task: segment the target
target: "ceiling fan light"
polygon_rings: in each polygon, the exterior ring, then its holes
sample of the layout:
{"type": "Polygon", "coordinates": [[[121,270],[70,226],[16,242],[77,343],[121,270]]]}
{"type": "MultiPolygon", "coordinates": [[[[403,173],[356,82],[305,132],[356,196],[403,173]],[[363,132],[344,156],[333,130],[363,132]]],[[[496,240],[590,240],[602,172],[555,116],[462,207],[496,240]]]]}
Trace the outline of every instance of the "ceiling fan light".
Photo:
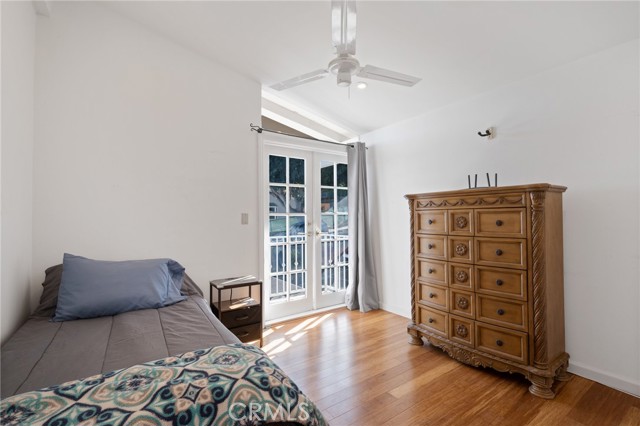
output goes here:
{"type": "Polygon", "coordinates": [[[358,82],[356,86],[358,89],[363,90],[367,88],[368,86],[366,82],[361,82],[363,81],[359,82],[358,82]]]}
{"type": "Polygon", "coordinates": [[[351,85],[351,73],[349,72],[338,72],[337,77],[337,85],[340,87],[347,87],[351,85]]]}

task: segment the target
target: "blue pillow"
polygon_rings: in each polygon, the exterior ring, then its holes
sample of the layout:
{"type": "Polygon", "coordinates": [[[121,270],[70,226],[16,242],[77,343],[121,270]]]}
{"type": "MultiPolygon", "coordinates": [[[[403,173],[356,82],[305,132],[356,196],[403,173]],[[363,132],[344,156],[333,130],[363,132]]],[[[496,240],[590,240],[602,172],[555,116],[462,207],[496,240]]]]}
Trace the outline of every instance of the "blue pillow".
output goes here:
{"type": "Polygon", "coordinates": [[[63,260],[63,270],[54,321],[63,321],[113,315],[124,312],[141,309],[158,308],[182,301],[187,298],[179,293],[185,269],[178,263],[170,259],[157,259],[126,261],[98,261],[65,253],[63,260]]]}

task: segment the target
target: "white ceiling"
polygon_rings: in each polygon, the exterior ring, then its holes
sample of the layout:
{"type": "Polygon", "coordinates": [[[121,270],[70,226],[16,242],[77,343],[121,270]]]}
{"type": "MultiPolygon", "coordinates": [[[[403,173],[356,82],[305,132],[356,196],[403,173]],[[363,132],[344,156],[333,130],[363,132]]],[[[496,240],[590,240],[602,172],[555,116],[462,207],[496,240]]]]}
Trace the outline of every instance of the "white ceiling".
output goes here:
{"type": "MultiPolygon", "coordinates": [[[[639,37],[639,4],[635,2],[510,2],[359,1],[357,5],[357,57],[362,65],[369,64],[420,77],[422,81],[412,88],[368,80],[369,86],[366,90],[348,89],[338,88],[333,77],[276,93],[281,97],[361,134],[527,77],[607,48],[639,37]]],[[[330,28],[330,2],[258,1],[205,2],[125,1],[100,3],[181,44],[260,82],[265,86],[326,66],[333,57],[330,28]]]]}

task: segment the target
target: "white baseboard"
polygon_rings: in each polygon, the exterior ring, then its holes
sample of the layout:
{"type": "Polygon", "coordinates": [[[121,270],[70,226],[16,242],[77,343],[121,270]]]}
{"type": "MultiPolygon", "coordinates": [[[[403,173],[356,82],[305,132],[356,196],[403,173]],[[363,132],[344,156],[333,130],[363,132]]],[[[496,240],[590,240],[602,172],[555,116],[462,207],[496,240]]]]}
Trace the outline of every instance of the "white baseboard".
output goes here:
{"type": "Polygon", "coordinates": [[[380,303],[380,309],[406,318],[409,319],[411,318],[411,311],[405,307],[403,306],[392,305],[384,303],[380,303]]]}
{"type": "Polygon", "coordinates": [[[568,371],[579,376],[589,379],[607,386],[635,396],[640,397],[640,382],[635,381],[606,372],[580,363],[575,362],[570,359],[568,371]]]}

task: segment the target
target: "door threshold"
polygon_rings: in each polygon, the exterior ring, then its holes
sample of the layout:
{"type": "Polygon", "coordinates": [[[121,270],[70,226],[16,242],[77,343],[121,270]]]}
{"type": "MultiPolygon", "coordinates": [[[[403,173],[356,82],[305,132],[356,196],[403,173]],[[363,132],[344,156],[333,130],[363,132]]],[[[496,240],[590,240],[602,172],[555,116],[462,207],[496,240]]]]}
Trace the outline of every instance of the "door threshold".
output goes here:
{"type": "Polygon", "coordinates": [[[342,304],[333,305],[331,306],[314,310],[300,313],[279,318],[267,321],[265,321],[265,328],[275,324],[289,321],[299,319],[305,317],[311,316],[333,310],[346,307],[346,304],[342,303],[342,304]]]}

